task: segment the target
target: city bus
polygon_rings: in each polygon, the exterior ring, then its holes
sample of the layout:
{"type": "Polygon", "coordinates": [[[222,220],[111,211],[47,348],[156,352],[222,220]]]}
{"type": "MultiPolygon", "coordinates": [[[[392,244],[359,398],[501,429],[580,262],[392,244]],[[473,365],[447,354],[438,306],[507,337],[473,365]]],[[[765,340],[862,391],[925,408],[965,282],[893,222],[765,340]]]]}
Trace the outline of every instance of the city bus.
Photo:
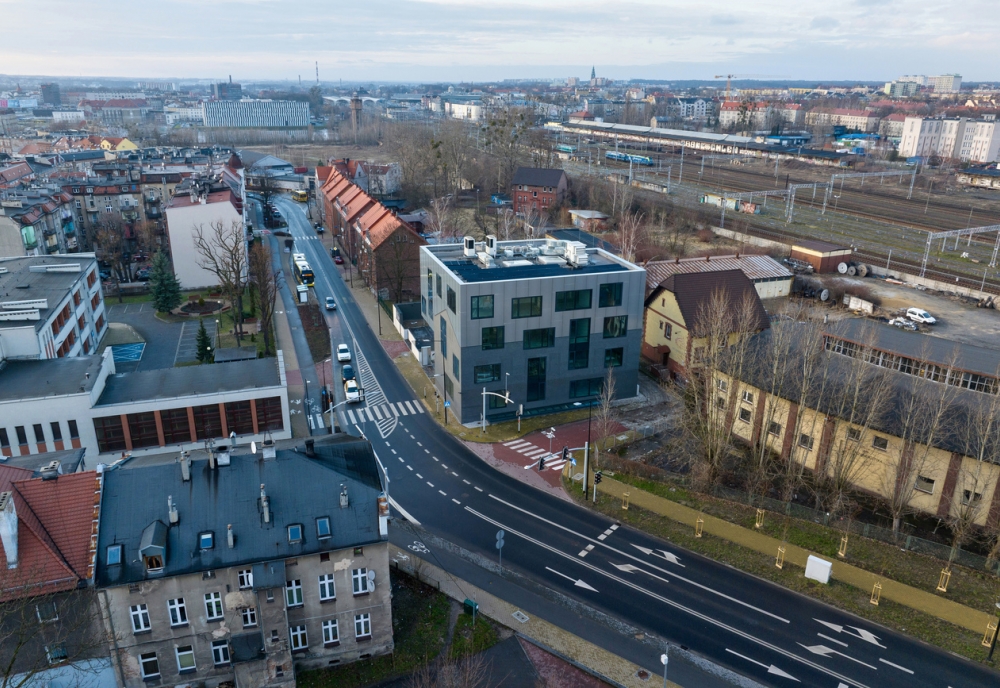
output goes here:
{"type": "Polygon", "coordinates": [[[301,190],[294,190],[291,195],[292,200],[298,202],[308,202],[308,192],[301,190]]]}
{"type": "Polygon", "coordinates": [[[300,284],[310,287],[314,287],[314,274],[306,259],[305,254],[293,254],[292,259],[293,268],[296,281],[300,284]]]}

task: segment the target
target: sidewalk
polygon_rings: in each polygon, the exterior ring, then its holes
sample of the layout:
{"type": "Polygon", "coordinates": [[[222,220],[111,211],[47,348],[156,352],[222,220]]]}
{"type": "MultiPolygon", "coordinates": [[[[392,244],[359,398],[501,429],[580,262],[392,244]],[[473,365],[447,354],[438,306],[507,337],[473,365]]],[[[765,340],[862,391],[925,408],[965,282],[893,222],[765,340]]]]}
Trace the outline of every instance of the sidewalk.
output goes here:
{"type": "MultiPolygon", "coordinates": [[[[458,581],[450,574],[422,559],[416,564],[417,558],[394,545],[389,544],[389,557],[396,567],[421,581],[434,586],[443,593],[461,603],[469,596],[479,604],[479,613],[527,638],[558,656],[616,686],[624,688],[638,688],[650,685],[651,680],[656,681],[644,672],[647,678],[639,678],[642,668],[542,619],[527,616],[516,607],[464,581],[458,581]]],[[[681,688],[676,683],[668,682],[672,688],[681,688]]]]}
{"type": "Polygon", "coordinates": [[[305,389],[288,321],[283,302],[279,301],[275,313],[274,321],[277,343],[277,349],[281,350],[284,358],[293,437],[308,437],[310,433],[306,417],[303,412],[304,406],[305,389]]]}
{"type": "MultiPolygon", "coordinates": [[[[785,562],[804,569],[809,555],[814,553],[763,534],[731,523],[604,476],[598,488],[599,492],[620,500],[627,491],[630,504],[682,523],[690,524],[693,531],[697,518],[704,519],[703,532],[776,558],[780,546],[785,546],[785,562]]],[[[832,578],[870,594],[876,582],[882,584],[881,597],[982,635],[995,617],[937,595],[881,577],[873,573],[834,559],[832,563],[832,578]]],[[[593,485],[591,472],[589,484],[593,485]]]]}

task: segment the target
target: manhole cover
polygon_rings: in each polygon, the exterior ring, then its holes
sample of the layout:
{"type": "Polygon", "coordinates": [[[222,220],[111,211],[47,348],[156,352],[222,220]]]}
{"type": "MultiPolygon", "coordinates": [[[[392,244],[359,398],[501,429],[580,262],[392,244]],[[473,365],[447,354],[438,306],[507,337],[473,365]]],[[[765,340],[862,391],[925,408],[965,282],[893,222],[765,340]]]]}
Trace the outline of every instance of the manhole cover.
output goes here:
{"type": "Polygon", "coordinates": [[[525,623],[529,621],[529,617],[519,610],[513,613],[512,616],[521,623],[525,623]]]}
{"type": "Polygon", "coordinates": [[[647,681],[649,680],[650,676],[649,672],[641,669],[642,670],[637,671],[636,675],[640,680],[647,681]]]}

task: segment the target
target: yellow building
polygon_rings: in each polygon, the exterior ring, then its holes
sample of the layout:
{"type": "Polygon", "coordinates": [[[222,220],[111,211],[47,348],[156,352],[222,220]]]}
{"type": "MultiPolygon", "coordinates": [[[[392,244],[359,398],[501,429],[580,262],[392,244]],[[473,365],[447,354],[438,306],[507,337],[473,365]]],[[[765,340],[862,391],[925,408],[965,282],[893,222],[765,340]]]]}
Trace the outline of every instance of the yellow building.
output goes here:
{"type": "Polygon", "coordinates": [[[105,137],[101,139],[100,148],[106,151],[119,151],[134,150],[139,149],[137,145],[126,138],[112,137],[105,137]]]}
{"type": "MultiPolygon", "coordinates": [[[[733,435],[753,446],[766,445],[780,460],[798,462],[815,475],[847,480],[857,490],[886,501],[895,493],[903,496],[907,509],[943,519],[966,518],[980,527],[1000,520],[1000,451],[995,440],[983,442],[976,431],[987,426],[979,421],[1000,410],[996,394],[1000,392],[1000,352],[902,331],[862,320],[847,320],[825,328],[818,376],[826,376],[825,391],[801,395],[804,385],[794,382],[781,387],[758,372],[744,372],[744,381],[717,370],[713,380],[714,399],[733,435]],[[904,399],[916,389],[932,398],[947,390],[948,410],[929,444],[918,442],[918,435],[928,433],[927,427],[916,433],[904,399]],[[842,379],[859,373],[867,375],[859,407],[843,401],[850,383],[842,379]],[[864,395],[876,395],[875,384],[887,384],[881,412],[864,409],[864,395]],[[811,399],[809,405],[796,403],[805,396],[811,399]]],[[[793,355],[784,368],[792,378],[797,374],[793,355]]],[[[802,327],[795,323],[782,323],[780,327],[802,327]]],[[[757,335],[763,339],[774,335],[770,332],[757,335]]],[[[995,425],[986,436],[998,434],[995,425]]]]}
{"type": "Polygon", "coordinates": [[[750,330],[755,331],[767,329],[769,321],[754,285],[740,269],[720,270],[722,271],[671,274],[650,290],[648,283],[644,311],[644,327],[642,349],[642,357],[654,365],[665,366],[671,375],[686,378],[692,367],[696,367],[703,355],[706,343],[703,334],[707,326],[703,319],[711,316],[713,294],[723,297],[732,312],[740,311],[746,303],[752,307],[750,330]]]}

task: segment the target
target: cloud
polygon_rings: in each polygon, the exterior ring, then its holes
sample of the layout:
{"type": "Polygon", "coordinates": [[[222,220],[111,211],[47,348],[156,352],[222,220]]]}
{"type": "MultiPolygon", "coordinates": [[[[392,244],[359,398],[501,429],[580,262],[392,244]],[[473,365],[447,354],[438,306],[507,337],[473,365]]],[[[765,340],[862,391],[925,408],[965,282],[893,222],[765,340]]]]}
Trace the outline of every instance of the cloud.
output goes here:
{"type": "Polygon", "coordinates": [[[743,20],[733,15],[712,15],[710,19],[710,24],[718,26],[728,26],[741,24],[743,20]]]}
{"type": "Polygon", "coordinates": [[[827,16],[819,16],[814,18],[810,24],[810,28],[816,30],[829,30],[837,27],[841,24],[837,19],[827,16]]]}

